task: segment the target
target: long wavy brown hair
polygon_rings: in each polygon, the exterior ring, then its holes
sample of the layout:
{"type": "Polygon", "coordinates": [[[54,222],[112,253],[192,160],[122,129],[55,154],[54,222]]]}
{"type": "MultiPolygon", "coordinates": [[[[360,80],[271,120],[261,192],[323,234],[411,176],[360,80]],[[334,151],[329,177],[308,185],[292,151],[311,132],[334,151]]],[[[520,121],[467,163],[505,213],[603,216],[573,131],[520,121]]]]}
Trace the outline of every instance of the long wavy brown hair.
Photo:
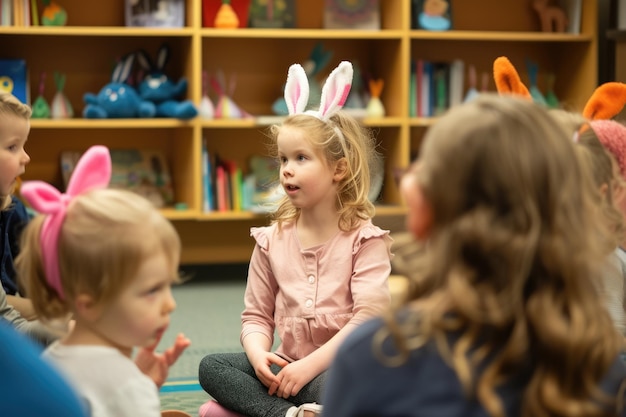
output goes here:
{"type": "Polygon", "coordinates": [[[432,232],[426,245],[408,251],[397,264],[412,280],[407,302],[410,319],[397,321],[393,312],[387,316],[387,325],[376,335],[374,349],[380,354],[380,341],[392,337],[399,351],[397,357],[380,356],[391,365],[400,365],[413,350],[432,340],[454,369],[468,394],[477,398],[491,416],[504,417],[504,408],[496,390],[501,384],[530,366],[530,376],[523,394],[521,416],[593,416],[614,415],[619,403],[599,390],[598,384],[616,358],[623,342],[613,325],[595,288],[602,261],[612,244],[596,199],[589,169],[577,155],[571,136],[544,108],[519,98],[484,95],[470,103],[451,110],[427,131],[419,157],[420,169],[411,171],[434,213],[432,232]],[[488,357],[486,367],[477,368],[488,357]],[[450,339],[451,332],[460,337],[450,339]]]}

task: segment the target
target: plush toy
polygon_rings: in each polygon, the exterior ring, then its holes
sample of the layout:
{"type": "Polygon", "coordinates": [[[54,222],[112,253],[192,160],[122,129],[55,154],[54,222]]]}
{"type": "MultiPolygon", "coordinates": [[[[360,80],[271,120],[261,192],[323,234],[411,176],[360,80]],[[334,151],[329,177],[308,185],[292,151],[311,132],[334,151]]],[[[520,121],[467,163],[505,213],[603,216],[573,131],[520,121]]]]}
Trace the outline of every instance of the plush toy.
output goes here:
{"type": "Polygon", "coordinates": [[[147,73],[139,84],[138,87],[139,94],[142,99],[152,102],[156,107],[156,117],[167,117],[183,119],[190,119],[196,116],[198,112],[195,106],[190,100],[181,101],[177,100],[180,96],[184,95],[187,89],[187,83],[186,79],[182,78],[175,84],[164,70],[169,57],[169,47],[164,43],[158,51],[156,61],[154,64],[144,49],[139,51],[137,57],[138,61],[141,66],[147,73]]]}
{"type": "Polygon", "coordinates": [[[127,82],[130,75],[135,56],[134,54],[129,54],[119,61],[113,71],[110,83],[106,84],[97,95],[90,93],[84,94],[84,101],[87,105],[83,111],[84,118],[131,118],[140,117],[145,118],[154,117],[156,110],[154,103],[142,99],[134,88],[127,82]]]}

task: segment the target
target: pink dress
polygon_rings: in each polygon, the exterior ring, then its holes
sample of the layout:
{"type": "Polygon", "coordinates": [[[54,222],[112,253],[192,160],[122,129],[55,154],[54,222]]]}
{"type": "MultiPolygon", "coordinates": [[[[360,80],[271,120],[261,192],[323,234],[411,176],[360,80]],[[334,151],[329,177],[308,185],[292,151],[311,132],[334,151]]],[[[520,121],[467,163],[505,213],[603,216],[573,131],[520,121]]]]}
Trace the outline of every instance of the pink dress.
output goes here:
{"type": "Polygon", "coordinates": [[[390,260],[392,256],[390,249],[392,240],[388,233],[368,221],[363,222],[357,229],[347,232],[340,231],[325,244],[309,248],[301,249],[295,224],[283,224],[280,233],[276,224],[268,227],[251,228],[251,234],[257,242],[251,258],[244,300],[245,308],[242,314],[241,341],[250,333],[259,332],[273,340],[275,328],[282,343],[275,352],[288,360],[297,360],[306,356],[324,344],[348,323],[359,324],[390,305],[388,279],[391,269],[390,260]]]}

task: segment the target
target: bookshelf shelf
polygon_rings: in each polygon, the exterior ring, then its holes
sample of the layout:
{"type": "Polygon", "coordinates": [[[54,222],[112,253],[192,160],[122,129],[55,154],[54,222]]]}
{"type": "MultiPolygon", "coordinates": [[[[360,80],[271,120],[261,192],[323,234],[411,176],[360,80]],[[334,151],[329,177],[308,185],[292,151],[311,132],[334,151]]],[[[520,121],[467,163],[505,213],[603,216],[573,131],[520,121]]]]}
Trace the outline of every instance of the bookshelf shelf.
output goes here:
{"type": "Polygon", "coordinates": [[[124,0],[89,2],[82,0],[63,0],[63,6],[68,12],[68,27],[0,27],[0,38],[3,42],[2,57],[26,59],[30,69],[30,88],[32,99],[37,95],[41,72],[49,74],[43,95],[50,101],[56,92],[51,75],[55,70],[67,74],[65,92],[76,113],[75,118],[64,120],[32,120],[28,149],[32,159],[23,179],[40,179],[56,184],[60,178],[58,159],[62,150],[84,150],[97,143],[114,148],[158,149],[167,155],[179,210],[169,208],[161,211],[175,224],[183,243],[182,262],[187,263],[248,262],[254,242],[249,236],[249,227],[266,224],[267,216],[248,212],[203,212],[202,145],[245,169],[251,155],[267,153],[265,131],[270,124],[278,121],[274,116],[240,120],[219,120],[127,119],[91,120],[81,119],[85,92],[97,93],[110,79],[112,64],[117,57],[140,48],[154,54],[163,41],[168,41],[172,50],[167,72],[175,79],[185,77],[189,82],[187,98],[198,104],[202,96],[202,71],[223,71],[228,80],[236,78],[236,87],[231,97],[244,110],[254,115],[271,115],[271,103],[281,96],[288,66],[295,62],[303,63],[318,42],[334,54],[323,76],[341,60],[357,61],[368,74],[386,80],[381,99],[388,115],[383,118],[364,118],[363,123],[373,129],[385,159],[385,180],[377,209],[377,223],[385,226],[406,215],[394,173],[407,167],[418,152],[424,132],[438,119],[409,117],[410,61],[420,58],[436,61],[462,60],[476,67],[478,73],[491,72],[493,59],[506,54],[521,71],[525,83],[524,62],[528,57],[539,64],[540,74],[556,74],[556,94],[569,108],[580,108],[595,87],[597,76],[597,0],[584,1],[580,35],[539,33],[539,21],[526,2],[504,2],[500,0],[453,1],[455,29],[444,33],[411,29],[411,0],[385,0],[380,2],[381,31],[323,29],[324,0],[296,0],[298,29],[245,29],[227,30],[202,27],[202,0],[185,0],[186,20],[184,27],[171,29],[124,27],[124,0]]]}

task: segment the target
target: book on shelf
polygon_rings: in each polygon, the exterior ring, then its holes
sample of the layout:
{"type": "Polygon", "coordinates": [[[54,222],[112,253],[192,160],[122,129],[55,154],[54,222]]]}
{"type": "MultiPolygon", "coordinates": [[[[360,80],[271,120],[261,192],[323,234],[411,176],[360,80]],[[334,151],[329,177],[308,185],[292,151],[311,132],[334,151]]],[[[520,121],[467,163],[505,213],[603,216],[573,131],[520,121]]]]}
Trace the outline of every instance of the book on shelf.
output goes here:
{"type": "Polygon", "coordinates": [[[37,1],[35,0],[0,0],[0,26],[12,26],[25,27],[33,25],[39,25],[39,17],[37,1]]]}
{"type": "MultiPolygon", "coordinates": [[[[161,208],[169,205],[173,205],[175,201],[172,180],[168,164],[164,153],[159,150],[133,149],[110,149],[112,172],[109,187],[129,190],[141,195],[150,201],[157,207],[161,208]]],[[[64,188],[66,188],[70,177],[82,153],[77,151],[63,151],[60,156],[60,164],[64,188]]]]}
{"type": "Polygon", "coordinates": [[[125,16],[126,26],[151,27],[162,27],[177,28],[184,27],[185,23],[185,0],[125,0],[125,16]]]}
{"type": "Polygon", "coordinates": [[[9,92],[19,99],[23,103],[30,104],[30,92],[28,78],[28,71],[26,61],[22,59],[0,59],[0,91],[9,92]]]}
{"type": "Polygon", "coordinates": [[[567,25],[566,32],[573,34],[580,34],[582,13],[582,0],[560,0],[560,6],[565,12],[567,19],[567,25]]]}
{"type": "Polygon", "coordinates": [[[431,117],[441,115],[451,107],[462,103],[464,98],[465,74],[465,65],[462,60],[456,59],[450,62],[433,62],[423,59],[416,59],[411,62],[410,87],[410,96],[409,108],[411,117],[431,117]]]}
{"type": "Polygon", "coordinates": [[[295,0],[251,0],[249,12],[249,25],[253,28],[295,28],[296,8],[295,0]]]}
{"type": "Polygon", "coordinates": [[[348,29],[377,30],[381,30],[380,4],[379,0],[356,1],[344,0],[325,0],[324,15],[324,29],[348,29]]]}

